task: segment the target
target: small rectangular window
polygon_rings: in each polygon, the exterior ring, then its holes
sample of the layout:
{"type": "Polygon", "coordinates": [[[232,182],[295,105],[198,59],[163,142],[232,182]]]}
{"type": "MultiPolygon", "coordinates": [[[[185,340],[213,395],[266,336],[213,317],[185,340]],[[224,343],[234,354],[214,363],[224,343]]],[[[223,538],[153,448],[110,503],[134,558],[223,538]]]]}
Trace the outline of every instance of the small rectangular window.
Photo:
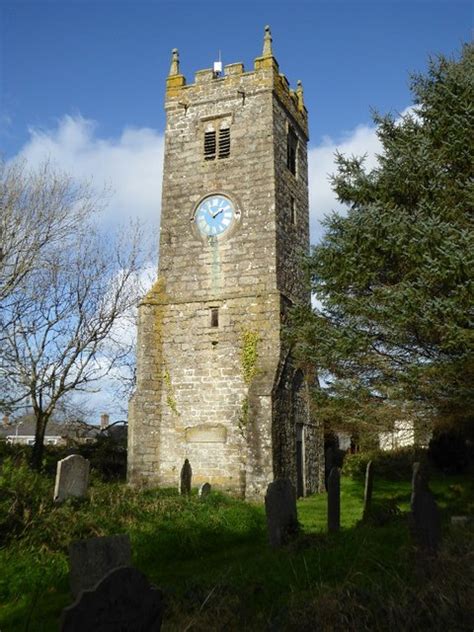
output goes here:
{"type": "Polygon", "coordinates": [[[295,200],[293,196],[290,196],[290,220],[291,224],[296,225],[296,211],[295,200]]]}
{"type": "Polygon", "coordinates": [[[296,134],[292,128],[290,127],[288,131],[287,138],[287,166],[291,173],[296,174],[296,166],[297,148],[297,144],[298,140],[296,134]]]}
{"type": "Polygon", "coordinates": [[[216,131],[208,131],[210,132],[205,132],[204,137],[204,160],[214,160],[216,157],[216,131]]]}
{"type": "Polygon", "coordinates": [[[211,308],[211,327],[218,327],[219,325],[219,312],[218,308],[211,308]]]}
{"type": "Polygon", "coordinates": [[[230,153],[230,128],[224,128],[219,130],[219,152],[218,156],[220,160],[221,159],[229,157],[230,153]]]}

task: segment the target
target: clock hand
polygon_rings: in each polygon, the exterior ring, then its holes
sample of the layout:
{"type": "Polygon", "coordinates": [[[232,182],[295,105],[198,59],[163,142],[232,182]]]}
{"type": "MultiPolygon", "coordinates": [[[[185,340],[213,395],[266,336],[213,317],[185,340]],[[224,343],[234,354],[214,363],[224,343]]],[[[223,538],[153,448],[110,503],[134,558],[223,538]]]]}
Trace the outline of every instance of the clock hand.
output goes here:
{"type": "Polygon", "coordinates": [[[212,218],[218,217],[216,216],[223,212],[224,209],[222,208],[219,210],[214,214],[212,214],[212,218]]]}

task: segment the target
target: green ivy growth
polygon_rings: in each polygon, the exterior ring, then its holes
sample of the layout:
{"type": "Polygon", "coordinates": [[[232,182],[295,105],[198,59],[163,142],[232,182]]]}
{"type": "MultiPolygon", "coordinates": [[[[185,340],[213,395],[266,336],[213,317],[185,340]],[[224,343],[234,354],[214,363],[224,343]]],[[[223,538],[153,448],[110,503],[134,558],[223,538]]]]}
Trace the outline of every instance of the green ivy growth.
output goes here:
{"type": "Polygon", "coordinates": [[[257,332],[249,330],[245,330],[242,334],[241,363],[242,369],[242,374],[245,384],[249,387],[257,372],[257,365],[258,353],[257,348],[260,338],[257,332]]]}
{"type": "MultiPolygon", "coordinates": [[[[256,331],[247,330],[242,333],[241,359],[242,377],[248,388],[258,371],[257,367],[258,351],[257,349],[260,338],[256,331]]],[[[241,412],[239,418],[239,428],[243,436],[248,423],[249,413],[249,398],[247,393],[242,403],[241,412]]]]}

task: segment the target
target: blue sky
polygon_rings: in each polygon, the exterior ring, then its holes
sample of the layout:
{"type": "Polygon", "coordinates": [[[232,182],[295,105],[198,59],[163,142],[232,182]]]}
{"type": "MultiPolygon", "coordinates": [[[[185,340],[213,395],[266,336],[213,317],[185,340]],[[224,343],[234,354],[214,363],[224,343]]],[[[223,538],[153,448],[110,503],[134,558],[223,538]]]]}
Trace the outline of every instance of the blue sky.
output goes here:
{"type": "Polygon", "coordinates": [[[117,137],[126,126],[153,128],[162,131],[164,127],[163,92],[171,48],[179,47],[184,74],[191,81],[195,70],[210,66],[220,48],[224,63],[243,61],[248,69],[261,50],[263,26],[271,24],[277,59],[293,85],[299,77],[304,83],[306,101],[311,115],[311,141],[316,146],[326,135],[335,138],[369,120],[369,108],[403,110],[409,103],[408,72],[424,69],[429,53],[453,53],[469,38],[472,25],[472,3],[454,0],[397,2],[289,1],[258,2],[158,1],[31,1],[0,2],[2,147],[8,156],[15,154],[28,139],[30,126],[53,128],[63,115],[78,115],[98,122],[98,134],[104,138],[117,137]]]}
{"type": "Polygon", "coordinates": [[[464,0],[362,1],[281,0],[265,1],[185,1],[51,0],[21,1],[0,0],[0,149],[8,159],[20,154],[34,164],[47,156],[65,169],[87,179],[92,175],[99,186],[104,180],[115,193],[108,214],[113,218],[134,215],[158,222],[161,191],[162,138],[165,124],[163,105],[165,83],[172,47],[179,47],[182,71],[192,83],[195,71],[211,66],[220,49],[224,64],[242,60],[248,70],[261,52],[265,24],[271,24],[275,55],[293,87],[302,78],[310,120],[310,183],[312,240],[321,236],[320,218],[337,205],[327,181],[327,174],[332,172],[335,147],[349,153],[369,153],[368,167],[378,146],[370,118],[371,107],[383,112],[403,112],[410,104],[409,73],[425,70],[429,54],[456,55],[472,30],[472,3],[464,0]]]}
{"type": "MultiPolygon", "coordinates": [[[[20,156],[37,165],[47,158],[81,178],[92,178],[100,189],[105,183],[113,193],[106,215],[109,222],[135,215],[157,225],[160,211],[162,158],[165,121],[163,107],[165,80],[169,68],[171,48],[179,47],[182,71],[191,83],[196,70],[210,67],[221,50],[223,64],[242,61],[249,70],[262,49],[264,25],[271,25],[275,57],[294,88],[301,78],[310,119],[309,174],[312,242],[321,236],[320,218],[337,206],[326,176],[334,170],[333,154],[336,148],[346,153],[368,154],[367,166],[374,166],[376,152],[380,149],[370,117],[370,108],[401,113],[410,105],[409,72],[424,72],[430,54],[456,55],[472,33],[472,3],[463,0],[363,1],[282,0],[233,2],[187,1],[50,0],[46,1],[0,0],[0,149],[8,160],[20,156]]],[[[98,396],[96,405],[111,409],[98,396]]]]}

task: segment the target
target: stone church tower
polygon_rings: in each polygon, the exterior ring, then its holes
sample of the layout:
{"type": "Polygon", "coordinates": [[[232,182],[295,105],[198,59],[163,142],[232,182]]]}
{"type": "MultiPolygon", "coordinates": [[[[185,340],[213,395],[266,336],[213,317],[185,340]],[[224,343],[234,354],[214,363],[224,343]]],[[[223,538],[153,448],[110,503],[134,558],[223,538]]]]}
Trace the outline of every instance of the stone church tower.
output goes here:
{"type": "Polygon", "coordinates": [[[319,432],[309,415],[307,386],[303,374],[295,368],[281,332],[290,305],[310,301],[301,268],[301,256],[309,251],[309,223],[307,157],[308,124],[301,82],[293,92],[273,56],[270,29],[266,27],[262,56],[255,59],[254,70],[245,72],[242,63],[226,65],[223,74],[209,69],[197,71],[194,84],[187,85],[179,69],[178,51],[174,49],[166,89],[166,127],[158,281],[140,304],[139,312],[136,392],[130,403],[128,467],[130,483],[144,481],[161,486],[177,486],[184,459],[189,459],[193,472],[193,486],[208,481],[215,487],[250,497],[260,497],[275,477],[290,477],[301,496],[319,488],[319,432]]]}

